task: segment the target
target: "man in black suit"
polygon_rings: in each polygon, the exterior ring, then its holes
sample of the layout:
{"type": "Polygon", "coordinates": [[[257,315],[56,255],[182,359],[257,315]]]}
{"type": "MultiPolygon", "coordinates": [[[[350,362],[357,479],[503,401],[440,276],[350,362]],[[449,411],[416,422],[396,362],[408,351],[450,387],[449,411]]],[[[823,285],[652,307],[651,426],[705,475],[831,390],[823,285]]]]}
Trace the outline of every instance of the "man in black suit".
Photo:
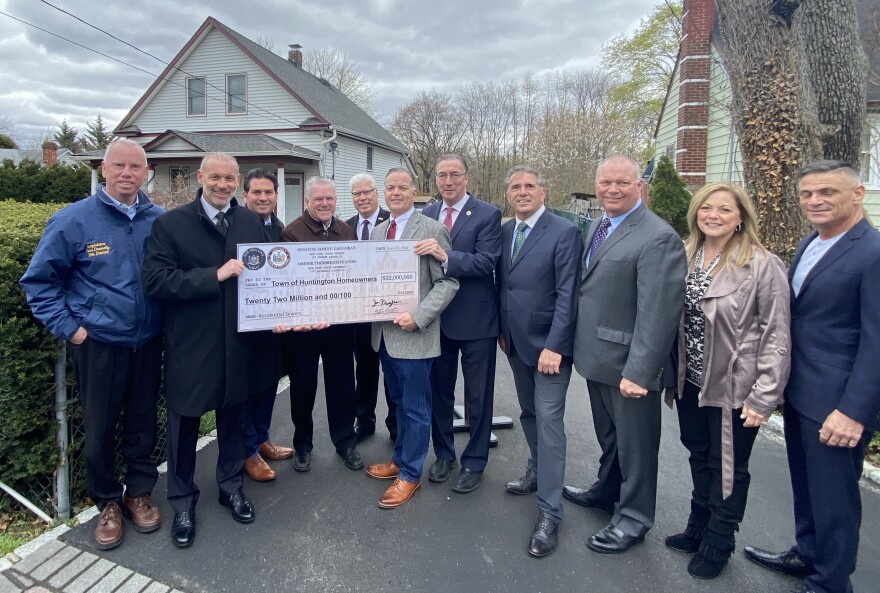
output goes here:
{"type": "Polygon", "coordinates": [[[565,399],[572,371],[572,355],[582,248],[580,233],[572,223],[548,211],[544,205],[547,191],[539,170],[519,164],[509,171],[506,180],[506,197],[516,216],[502,226],[502,250],[496,276],[500,294],[501,344],[510,364],[521,409],[520,419],[530,452],[524,475],[504,486],[510,494],[526,495],[536,492],[539,517],[529,540],[528,552],[535,557],[548,556],[557,547],[558,527],[564,515],[561,502],[565,465],[566,439],[564,429],[565,399]]]}
{"type": "Polygon", "coordinates": [[[860,480],[866,446],[880,422],[880,235],[865,218],[862,204],[865,192],[857,171],[846,162],[820,161],[801,168],[800,207],[816,229],[801,241],[790,267],[792,360],[790,379],[785,391],[784,421],[786,445],[793,492],[796,545],[780,554],[746,546],[746,556],[763,566],[787,574],[805,577],[804,591],[819,593],[852,593],[851,573],[855,570],[861,519],[860,480]]]}
{"type": "MultiPolygon", "coordinates": [[[[373,350],[371,344],[371,323],[354,324],[354,352],[356,364],[355,413],[356,417],[355,428],[358,442],[374,434],[376,421],[375,410],[377,402],[380,363],[378,353],[373,350]]],[[[369,173],[361,173],[351,177],[350,184],[353,202],[358,214],[345,221],[355,233],[359,241],[367,241],[376,225],[388,219],[390,213],[379,206],[378,195],[374,178],[369,173]]],[[[388,408],[388,413],[385,423],[393,442],[397,437],[396,409],[389,396],[387,385],[385,385],[385,397],[388,408]]]]}
{"type": "Polygon", "coordinates": [[[429,480],[436,483],[444,482],[456,464],[453,429],[453,413],[460,352],[470,439],[461,456],[461,470],[452,490],[458,493],[469,493],[477,488],[488,460],[492,421],[497,338],[499,329],[494,273],[501,251],[501,213],[497,208],[470,195],[467,191],[467,164],[460,155],[445,154],[438,158],[435,168],[435,181],[442,200],[426,207],[422,213],[441,222],[450,232],[453,248],[446,252],[433,238],[416,243],[415,252],[419,255],[430,255],[441,262],[445,275],[459,279],[459,291],[441,316],[441,356],[434,361],[431,371],[432,411],[432,437],[436,460],[429,472],[429,480]]]}
{"type": "MultiPolygon", "coordinates": [[[[253,363],[249,369],[251,375],[250,396],[246,410],[245,433],[245,458],[244,471],[253,481],[270,481],[276,477],[276,473],[264,460],[282,460],[292,457],[294,449],[274,444],[269,437],[269,432],[279,378],[282,376],[281,349],[282,337],[268,332],[260,332],[257,343],[258,350],[253,353],[253,363]]],[[[245,207],[262,217],[267,242],[280,242],[283,225],[275,215],[278,181],[274,174],[262,168],[256,168],[248,171],[244,178],[244,197],[245,207]]]]}
{"type": "Polygon", "coordinates": [[[245,409],[250,391],[249,368],[254,347],[254,334],[237,332],[238,304],[237,278],[245,266],[237,257],[237,243],[262,243],[265,239],[262,221],[258,215],[238,206],[233,194],[239,183],[238,163],[227,153],[211,153],[204,157],[196,175],[201,186],[192,202],[163,214],[155,222],[147,246],[142,276],[147,294],[163,303],[165,337],[164,380],[167,405],[168,501],[175,512],[171,533],[173,543],[179,547],[191,546],[196,532],[195,509],[200,491],[194,481],[197,439],[201,415],[216,409],[218,452],[216,477],[219,489],[219,503],[231,509],[232,517],[240,523],[252,523],[256,514],[242,491],[245,409]]]}

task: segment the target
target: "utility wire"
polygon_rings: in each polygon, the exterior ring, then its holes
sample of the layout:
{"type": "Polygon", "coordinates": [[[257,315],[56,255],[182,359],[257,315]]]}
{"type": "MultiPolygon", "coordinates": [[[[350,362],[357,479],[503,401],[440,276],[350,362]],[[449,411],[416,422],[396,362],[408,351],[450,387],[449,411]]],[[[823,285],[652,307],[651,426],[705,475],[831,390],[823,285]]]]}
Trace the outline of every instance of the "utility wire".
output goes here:
{"type": "MultiPolygon", "coordinates": [[[[187,76],[204,80],[206,85],[223,93],[224,98],[219,98],[205,93],[205,98],[226,105],[225,99],[226,91],[207,81],[206,77],[195,76],[121,39],[100,28],[95,26],[72,14],[44,0],[40,0],[45,4],[71,17],[152,58],[187,76]]],[[[0,15],[5,16],[23,24],[82,48],[89,51],[156,78],[160,76],[154,73],[97,50],[7,13],[0,10],[0,15]]],[[[265,109],[251,102],[242,99],[243,103],[270,116],[298,128],[299,124],[282,116],[265,109]]],[[[186,85],[174,81],[169,77],[165,77],[163,81],[185,89],[186,85]]]]}

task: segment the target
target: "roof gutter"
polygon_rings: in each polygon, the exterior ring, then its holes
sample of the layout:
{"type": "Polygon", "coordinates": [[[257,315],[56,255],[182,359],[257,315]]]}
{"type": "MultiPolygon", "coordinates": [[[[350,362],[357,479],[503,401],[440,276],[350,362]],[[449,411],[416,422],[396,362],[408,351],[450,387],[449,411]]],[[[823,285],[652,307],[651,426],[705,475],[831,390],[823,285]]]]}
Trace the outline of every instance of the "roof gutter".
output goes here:
{"type": "MultiPolygon", "coordinates": [[[[331,125],[329,128],[333,132],[331,137],[322,141],[321,146],[319,165],[320,174],[322,177],[326,177],[325,157],[326,153],[326,145],[336,140],[337,136],[337,131],[335,127],[331,125]]],[[[335,159],[335,151],[334,153],[334,161],[335,159]]],[[[332,147],[331,148],[331,152],[333,152],[332,147]]],[[[335,161],[334,163],[334,170],[335,168],[335,161]]]]}

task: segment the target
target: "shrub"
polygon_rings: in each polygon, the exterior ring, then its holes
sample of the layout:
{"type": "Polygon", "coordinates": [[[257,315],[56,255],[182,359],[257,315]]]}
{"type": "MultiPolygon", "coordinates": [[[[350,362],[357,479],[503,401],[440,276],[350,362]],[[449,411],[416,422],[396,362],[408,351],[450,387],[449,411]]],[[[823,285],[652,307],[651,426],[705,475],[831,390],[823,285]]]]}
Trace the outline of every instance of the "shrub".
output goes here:
{"type": "Polygon", "coordinates": [[[687,238],[688,232],[686,216],[691,197],[684,183],[676,171],[673,164],[667,157],[663,156],[657,164],[650,186],[650,199],[649,208],[671,225],[682,238],[687,238]]]}
{"type": "Polygon", "coordinates": [[[18,282],[29,262],[48,219],[61,205],[26,203],[0,200],[0,362],[0,407],[3,411],[3,420],[0,424],[0,480],[24,492],[31,490],[26,481],[40,475],[51,477],[58,463],[58,453],[55,446],[54,397],[54,363],[60,343],[33,318],[18,282]]]}
{"type": "Polygon", "coordinates": [[[74,166],[57,163],[49,167],[44,167],[40,164],[27,159],[20,162],[17,166],[10,160],[5,160],[0,167],[0,200],[30,201],[37,203],[69,203],[90,195],[91,183],[91,175],[90,168],[82,163],[74,166]]]}

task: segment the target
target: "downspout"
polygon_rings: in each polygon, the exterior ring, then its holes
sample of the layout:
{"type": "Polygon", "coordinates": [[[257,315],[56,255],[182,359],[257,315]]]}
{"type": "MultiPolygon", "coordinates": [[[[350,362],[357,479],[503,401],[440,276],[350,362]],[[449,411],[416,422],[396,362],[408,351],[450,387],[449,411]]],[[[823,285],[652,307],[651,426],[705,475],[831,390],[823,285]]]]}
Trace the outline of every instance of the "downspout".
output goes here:
{"type": "Polygon", "coordinates": [[[321,142],[321,151],[319,165],[319,175],[326,178],[325,167],[325,163],[326,145],[335,140],[337,136],[337,130],[331,125],[329,129],[333,132],[331,137],[321,142]]]}

